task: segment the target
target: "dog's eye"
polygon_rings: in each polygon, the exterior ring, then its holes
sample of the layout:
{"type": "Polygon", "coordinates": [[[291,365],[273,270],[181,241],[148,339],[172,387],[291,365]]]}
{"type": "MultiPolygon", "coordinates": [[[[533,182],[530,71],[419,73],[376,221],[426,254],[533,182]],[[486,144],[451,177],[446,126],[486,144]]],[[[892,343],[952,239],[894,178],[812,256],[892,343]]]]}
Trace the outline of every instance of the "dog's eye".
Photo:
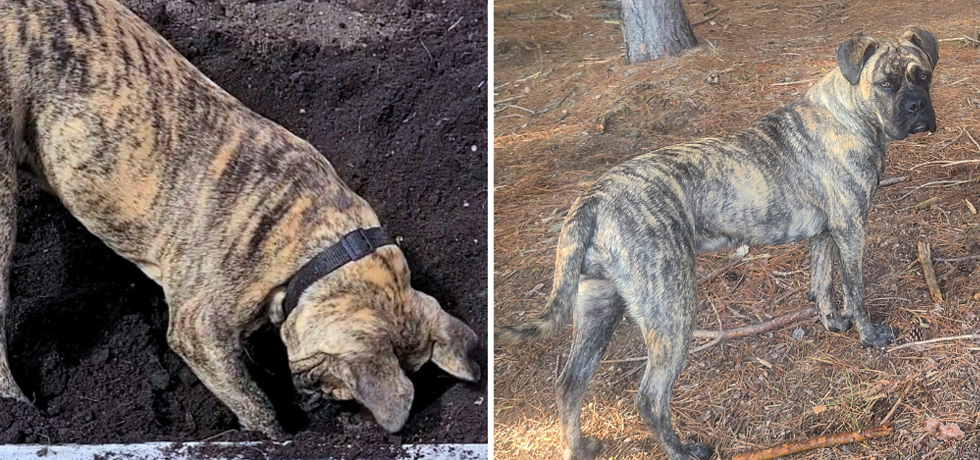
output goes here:
{"type": "Polygon", "coordinates": [[[879,86],[883,87],[881,88],[886,88],[886,89],[891,87],[891,83],[888,81],[884,81],[880,83],[879,82],[879,86]]]}

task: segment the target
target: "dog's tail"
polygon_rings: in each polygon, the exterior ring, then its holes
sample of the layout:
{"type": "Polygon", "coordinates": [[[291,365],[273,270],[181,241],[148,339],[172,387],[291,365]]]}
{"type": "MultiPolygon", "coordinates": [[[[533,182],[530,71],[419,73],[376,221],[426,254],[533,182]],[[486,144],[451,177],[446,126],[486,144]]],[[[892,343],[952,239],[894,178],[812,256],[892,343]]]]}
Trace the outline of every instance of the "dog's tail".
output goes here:
{"type": "Polygon", "coordinates": [[[577,200],[571,208],[562,229],[558,243],[553,286],[544,311],[538,318],[522,324],[496,327],[494,335],[496,343],[515,343],[535,341],[552,336],[570,319],[578,290],[579,280],[587,249],[591,246],[596,224],[596,211],[595,200],[590,194],[577,200]]]}

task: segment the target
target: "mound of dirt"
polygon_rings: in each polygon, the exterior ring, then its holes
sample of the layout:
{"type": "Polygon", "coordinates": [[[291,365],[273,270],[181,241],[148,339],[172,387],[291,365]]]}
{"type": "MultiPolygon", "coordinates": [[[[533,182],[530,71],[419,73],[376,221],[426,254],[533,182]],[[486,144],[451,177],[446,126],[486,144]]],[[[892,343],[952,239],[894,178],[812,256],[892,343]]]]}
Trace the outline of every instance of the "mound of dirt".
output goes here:
{"type": "MultiPolygon", "coordinates": [[[[314,144],[333,164],[342,178],[372,205],[391,233],[402,238],[401,244],[413,270],[413,286],[436,297],[447,311],[465,321],[485,340],[487,332],[487,228],[486,11],[481,2],[450,0],[437,4],[412,0],[309,2],[295,0],[250,2],[225,1],[131,0],[127,3],[213,80],[254,109],[314,144]]],[[[90,234],[51,196],[24,181],[19,210],[17,244],[11,284],[13,304],[6,322],[13,373],[34,404],[0,401],[0,443],[87,443],[259,439],[257,435],[237,432],[236,417],[208,391],[166,343],[167,309],[161,289],[90,234]]],[[[296,408],[284,348],[272,328],[257,332],[249,342],[250,371],[276,405],[280,421],[295,439],[290,455],[324,455],[332,446],[352,444],[359,449],[376,449],[403,443],[487,442],[487,381],[464,385],[430,364],[415,374],[416,400],[407,426],[397,435],[385,434],[357,404],[330,404],[310,414],[296,408]]],[[[478,357],[486,376],[486,349],[478,357]]]]}

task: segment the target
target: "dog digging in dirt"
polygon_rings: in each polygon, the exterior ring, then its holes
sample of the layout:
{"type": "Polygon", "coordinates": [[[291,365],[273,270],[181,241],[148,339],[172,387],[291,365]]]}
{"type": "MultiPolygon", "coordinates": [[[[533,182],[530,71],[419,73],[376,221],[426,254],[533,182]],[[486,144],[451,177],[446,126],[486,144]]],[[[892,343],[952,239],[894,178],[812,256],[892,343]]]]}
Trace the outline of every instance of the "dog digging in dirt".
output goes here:
{"type": "MultiPolygon", "coordinates": [[[[473,330],[444,311],[435,299],[410,287],[410,272],[403,254],[382,229],[372,208],[340,180],[329,162],[308,143],[253,112],[205,77],[137,16],[114,0],[0,0],[0,275],[0,323],[10,303],[8,281],[14,242],[18,169],[25,171],[56,196],[87,229],[163,287],[169,310],[168,341],[204,384],[237,415],[241,427],[275,437],[283,435],[269,401],[246,371],[241,340],[269,321],[279,327],[297,390],[312,398],[353,399],[366,406],[383,429],[399,431],[408,417],[415,390],[406,375],[430,360],[458,379],[478,381],[481,369],[470,356],[479,342],[473,330]]],[[[3,334],[0,328],[0,396],[28,401],[11,374],[3,334]]]]}
{"type": "Polygon", "coordinates": [[[811,270],[810,299],[816,303],[820,320],[828,331],[841,332],[856,324],[863,345],[882,348],[896,338],[891,327],[872,323],[865,308],[862,264],[870,203],[884,171],[886,146],[913,133],[937,130],[930,94],[931,76],[938,59],[938,42],[929,31],[915,30],[906,32],[900,40],[851,39],[836,47],[837,68],[821,79],[799,100],[763,117],[743,132],[670,146],[630,160],[610,170],[572,205],[560,234],[553,287],[544,312],[536,321],[497,328],[494,338],[500,343],[525,342],[553,335],[571,317],[573,326],[571,351],[557,382],[557,400],[567,459],[593,459],[602,448],[599,440],[581,435],[580,416],[584,390],[624,312],[637,322],[648,350],[646,367],[636,399],[637,409],[670,460],[709,459],[713,448],[702,444],[684,445],[672,427],[669,406],[673,385],[682,370],[691,338],[695,314],[695,254],[748,243],[777,244],[809,239],[811,270]],[[837,260],[843,293],[843,310],[832,304],[832,261],[837,260]]]}

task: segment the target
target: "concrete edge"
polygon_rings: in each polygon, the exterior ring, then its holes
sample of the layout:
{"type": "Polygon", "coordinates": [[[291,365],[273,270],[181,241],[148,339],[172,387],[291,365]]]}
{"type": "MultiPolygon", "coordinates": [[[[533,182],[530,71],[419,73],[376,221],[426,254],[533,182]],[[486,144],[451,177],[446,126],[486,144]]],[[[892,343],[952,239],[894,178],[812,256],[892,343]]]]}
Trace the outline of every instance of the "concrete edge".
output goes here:
{"type": "MultiPolygon", "coordinates": [[[[209,442],[153,442],[134,444],[70,444],[56,445],[18,444],[0,445],[0,459],[9,460],[230,460],[244,458],[238,454],[227,456],[220,454],[202,456],[200,448],[205,447],[216,450],[227,448],[231,451],[250,446],[261,446],[263,442],[209,442]]],[[[421,444],[421,445],[403,445],[404,452],[396,458],[400,460],[411,460],[423,458],[427,460],[488,460],[488,444],[421,444]]],[[[317,460],[341,460],[333,457],[324,457],[317,460]]],[[[289,441],[282,444],[288,445],[289,441]]]]}

